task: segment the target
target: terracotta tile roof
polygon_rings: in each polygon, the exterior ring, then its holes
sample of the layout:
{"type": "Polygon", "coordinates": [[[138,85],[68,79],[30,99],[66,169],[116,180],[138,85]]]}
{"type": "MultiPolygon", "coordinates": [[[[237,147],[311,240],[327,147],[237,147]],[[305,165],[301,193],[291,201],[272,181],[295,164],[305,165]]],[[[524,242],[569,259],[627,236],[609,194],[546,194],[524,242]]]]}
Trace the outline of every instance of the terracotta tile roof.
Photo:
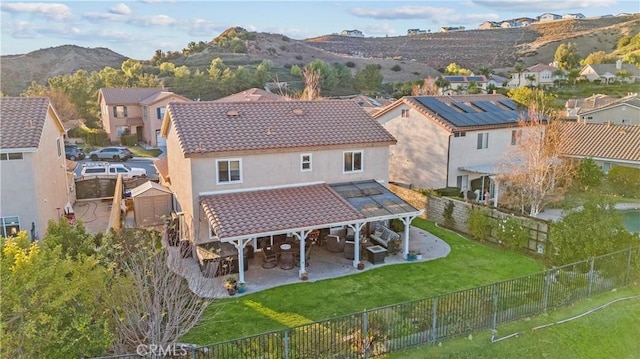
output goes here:
{"type": "Polygon", "coordinates": [[[101,88],[100,93],[107,105],[139,104],[146,99],[163,91],[163,88],[101,88]]]}
{"type": "Polygon", "coordinates": [[[215,100],[215,102],[241,102],[245,101],[258,102],[281,101],[288,101],[292,99],[272,93],[262,89],[256,88],[252,88],[247,90],[234,94],[215,100]]]}
{"type": "Polygon", "coordinates": [[[634,161],[640,162],[640,126],[626,125],[614,125],[591,123],[566,122],[561,125],[562,137],[561,152],[566,155],[571,156],[588,157],[634,161]]]}
{"type": "Polygon", "coordinates": [[[38,148],[50,103],[49,98],[8,97],[0,97],[0,148],[5,149],[30,148],[38,148]]]}
{"type": "Polygon", "coordinates": [[[538,64],[532,66],[527,68],[527,72],[538,72],[547,71],[554,72],[558,70],[558,67],[551,66],[543,64],[538,63],[538,64]]]}
{"type": "Polygon", "coordinates": [[[163,156],[153,162],[154,167],[155,167],[159,174],[166,183],[169,179],[168,164],[168,160],[166,156],[163,156]]]}
{"type": "Polygon", "coordinates": [[[167,108],[167,113],[179,140],[183,153],[187,154],[219,152],[272,150],[277,149],[374,144],[387,145],[395,144],[395,138],[367,113],[354,102],[335,100],[315,101],[234,102],[208,102],[170,103],[167,108]]]}
{"type": "Polygon", "coordinates": [[[326,184],[304,186],[209,195],[200,197],[200,203],[209,221],[210,225],[221,240],[228,238],[280,231],[284,232],[295,229],[325,227],[335,223],[342,223],[356,221],[364,219],[362,215],[326,184]]]}
{"type": "Polygon", "coordinates": [[[187,98],[180,95],[178,95],[172,92],[164,91],[160,91],[162,92],[157,92],[139,102],[140,105],[150,105],[157,102],[167,98],[168,97],[174,97],[182,99],[184,101],[191,101],[191,100],[187,98]]]}
{"type": "Polygon", "coordinates": [[[602,110],[607,109],[626,104],[633,107],[640,108],[640,97],[636,94],[632,94],[619,99],[614,98],[610,98],[607,102],[601,103],[596,107],[585,109],[581,109],[578,113],[582,115],[586,115],[590,113],[597,112],[602,110]]]}

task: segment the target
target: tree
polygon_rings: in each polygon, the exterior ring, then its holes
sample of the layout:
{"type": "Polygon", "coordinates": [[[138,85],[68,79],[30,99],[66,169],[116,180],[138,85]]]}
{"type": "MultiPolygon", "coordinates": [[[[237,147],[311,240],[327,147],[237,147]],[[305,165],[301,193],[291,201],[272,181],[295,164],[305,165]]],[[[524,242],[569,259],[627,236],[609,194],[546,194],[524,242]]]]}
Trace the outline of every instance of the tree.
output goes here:
{"type": "Polygon", "coordinates": [[[124,87],[128,87],[127,78],[121,70],[117,70],[111,67],[107,66],[99,72],[99,76],[103,83],[105,87],[114,88],[124,87]]]}
{"type": "Polygon", "coordinates": [[[302,73],[304,79],[305,87],[302,94],[301,99],[306,100],[317,100],[320,96],[320,87],[321,77],[320,70],[308,65],[306,65],[302,73]]]}
{"type": "Polygon", "coordinates": [[[456,63],[451,63],[446,67],[445,72],[445,74],[450,75],[470,75],[472,74],[471,70],[463,68],[459,65],[456,63]]]}
{"type": "Polygon", "coordinates": [[[140,344],[166,346],[176,344],[179,339],[191,329],[196,326],[210,301],[199,297],[191,291],[185,279],[170,268],[177,268],[176,261],[180,260],[179,255],[168,254],[161,244],[159,232],[136,229],[130,229],[117,232],[113,231],[105,235],[102,256],[103,263],[109,263],[113,266],[114,282],[110,289],[111,294],[108,299],[108,305],[115,318],[115,333],[114,344],[117,352],[132,352],[140,344]]]}
{"type": "Polygon", "coordinates": [[[558,63],[558,67],[564,70],[570,70],[575,68],[579,66],[580,62],[580,58],[577,52],[577,44],[570,42],[560,44],[557,49],[554,57],[554,61],[558,63]]]}
{"type": "Polygon", "coordinates": [[[478,84],[477,82],[473,81],[471,81],[466,88],[466,93],[469,94],[478,94],[482,93],[482,89],[478,84]]]}
{"type": "Polygon", "coordinates": [[[552,94],[546,93],[540,89],[534,89],[526,87],[511,88],[506,95],[518,103],[528,107],[535,105],[537,109],[546,115],[551,113],[558,107],[555,103],[556,96],[552,94]]]}
{"type": "Polygon", "coordinates": [[[33,97],[44,96],[49,98],[60,119],[64,123],[70,121],[79,119],[80,115],[75,106],[67,95],[60,89],[50,89],[34,81],[21,95],[24,97],[33,97]]]}
{"type": "Polygon", "coordinates": [[[581,65],[606,64],[608,64],[615,63],[616,59],[616,57],[614,56],[608,55],[603,51],[598,51],[596,52],[590,53],[582,62],[581,60],[581,65]]]}
{"type": "Polygon", "coordinates": [[[226,66],[221,58],[218,57],[212,60],[208,70],[210,81],[211,79],[214,83],[220,81],[222,78],[223,73],[227,68],[227,66],[226,66]]]}
{"type": "Polygon", "coordinates": [[[172,62],[164,62],[159,65],[160,75],[163,76],[169,76],[173,75],[176,67],[172,62]]]}
{"type": "Polygon", "coordinates": [[[500,173],[497,177],[501,187],[501,203],[519,209],[521,213],[535,216],[550,202],[559,200],[564,194],[570,185],[573,177],[571,163],[560,158],[560,121],[551,121],[551,115],[544,116],[543,111],[537,112],[537,106],[534,104],[529,106],[527,116],[519,118],[519,127],[517,131],[518,141],[517,147],[500,163],[500,173]]]}
{"type": "Polygon", "coordinates": [[[411,96],[425,96],[423,95],[429,96],[438,95],[439,93],[438,89],[437,80],[432,77],[426,77],[422,85],[414,85],[411,92],[411,96]]]}
{"type": "Polygon", "coordinates": [[[616,210],[613,202],[604,198],[595,198],[583,204],[582,208],[570,211],[559,221],[550,226],[549,237],[550,248],[547,248],[546,255],[553,264],[560,265],[570,263],[605,254],[640,244],[638,239],[624,227],[620,213],[616,210]]]}
{"type": "Polygon", "coordinates": [[[444,91],[449,88],[450,88],[451,85],[450,82],[443,77],[441,76],[439,76],[435,81],[436,86],[440,89],[444,91]]]}
{"type": "MultiPolygon", "coordinates": [[[[5,238],[0,241],[0,273],[2,280],[2,289],[0,339],[1,337],[0,353],[3,358],[77,358],[104,354],[111,343],[112,338],[109,317],[105,315],[107,272],[93,257],[82,256],[76,259],[64,255],[61,246],[32,244],[24,231],[14,238],[5,238]]],[[[49,241],[45,236],[43,243],[49,241]]]]}
{"type": "Polygon", "coordinates": [[[127,59],[121,64],[121,69],[128,81],[132,86],[136,79],[142,72],[142,65],[139,61],[132,59],[127,59]]]}
{"type": "Polygon", "coordinates": [[[535,87],[536,77],[536,76],[532,74],[527,76],[526,75],[526,79],[529,83],[530,88],[531,87],[535,87]]]}
{"type": "Polygon", "coordinates": [[[600,185],[604,176],[604,174],[592,158],[588,158],[581,160],[577,167],[576,172],[576,177],[578,182],[585,191],[589,189],[589,187],[596,187],[600,185]]]}
{"type": "Polygon", "coordinates": [[[363,92],[375,92],[381,85],[383,80],[383,76],[381,74],[379,65],[370,64],[365,66],[365,68],[357,71],[355,78],[356,85],[359,90],[363,92]]]}
{"type": "Polygon", "coordinates": [[[514,68],[514,72],[517,76],[518,80],[518,87],[520,87],[521,83],[521,74],[524,72],[525,68],[523,64],[521,63],[516,63],[515,67],[514,68]]]}

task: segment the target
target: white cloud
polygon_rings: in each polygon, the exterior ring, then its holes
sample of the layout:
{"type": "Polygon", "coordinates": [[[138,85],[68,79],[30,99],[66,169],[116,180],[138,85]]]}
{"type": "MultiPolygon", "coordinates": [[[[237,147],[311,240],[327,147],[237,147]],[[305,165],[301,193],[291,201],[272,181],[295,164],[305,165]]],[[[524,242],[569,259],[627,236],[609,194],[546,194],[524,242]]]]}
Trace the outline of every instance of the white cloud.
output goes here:
{"type": "Polygon", "coordinates": [[[12,13],[18,13],[39,14],[50,20],[57,21],[64,21],[72,19],[73,17],[71,10],[68,6],[58,3],[27,3],[23,2],[13,3],[8,3],[4,2],[0,4],[0,9],[12,13]]]}
{"type": "Polygon", "coordinates": [[[376,23],[374,24],[364,25],[357,28],[363,32],[365,36],[396,36],[398,35],[397,31],[391,25],[387,23],[376,23]]]}
{"type": "Polygon", "coordinates": [[[221,24],[217,24],[208,20],[197,18],[188,20],[186,26],[187,26],[186,31],[190,36],[208,36],[213,38],[215,33],[225,30],[228,26],[221,24]]]}
{"type": "Polygon", "coordinates": [[[148,26],[152,25],[153,26],[166,26],[175,25],[177,22],[177,20],[169,16],[165,15],[153,15],[151,16],[145,16],[137,18],[131,19],[130,23],[138,25],[148,26]]]}
{"type": "Polygon", "coordinates": [[[118,14],[112,13],[94,12],[90,12],[82,15],[83,18],[91,20],[102,20],[114,22],[115,21],[120,21],[118,22],[124,21],[127,19],[125,16],[118,14]]]}
{"type": "Polygon", "coordinates": [[[456,9],[440,7],[418,6],[402,6],[404,7],[390,8],[352,8],[351,13],[356,16],[360,17],[376,19],[396,20],[399,19],[436,19],[450,16],[457,13],[456,9]]]}
{"type": "Polygon", "coordinates": [[[142,0],[143,3],[151,4],[160,3],[174,3],[177,1],[175,0],[142,0]]]}
{"type": "Polygon", "coordinates": [[[123,15],[131,15],[132,13],[131,9],[125,4],[123,3],[119,3],[111,8],[109,11],[114,14],[123,15]]]}

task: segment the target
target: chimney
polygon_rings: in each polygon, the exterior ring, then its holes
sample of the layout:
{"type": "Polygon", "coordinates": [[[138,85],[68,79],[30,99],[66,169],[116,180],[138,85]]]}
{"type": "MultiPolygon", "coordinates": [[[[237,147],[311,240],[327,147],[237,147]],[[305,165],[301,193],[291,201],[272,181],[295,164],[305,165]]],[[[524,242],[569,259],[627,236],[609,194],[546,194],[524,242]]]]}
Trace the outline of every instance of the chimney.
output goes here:
{"type": "Polygon", "coordinates": [[[617,70],[621,70],[622,66],[622,62],[619,58],[616,62],[616,68],[617,70]]]}

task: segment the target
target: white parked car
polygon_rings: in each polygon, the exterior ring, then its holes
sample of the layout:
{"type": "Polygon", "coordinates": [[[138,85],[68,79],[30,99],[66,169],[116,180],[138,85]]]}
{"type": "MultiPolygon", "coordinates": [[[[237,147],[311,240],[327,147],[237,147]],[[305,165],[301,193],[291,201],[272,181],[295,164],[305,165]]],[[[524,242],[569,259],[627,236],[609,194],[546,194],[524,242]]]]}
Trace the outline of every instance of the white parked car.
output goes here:
{"type": "Polygon", "coordinates": [[[80,179],[85,179],[95,177],[103,177],[107,178],[112,177],[116,178],[118,174],[122,174],[123,179],[128,179],[142,177],[146,177],[146,170],[142,168],[130,167],[124,164],[120,164],[104,162],[95,163],[89,162],[84,164],[81,172],[80,179]]]}

